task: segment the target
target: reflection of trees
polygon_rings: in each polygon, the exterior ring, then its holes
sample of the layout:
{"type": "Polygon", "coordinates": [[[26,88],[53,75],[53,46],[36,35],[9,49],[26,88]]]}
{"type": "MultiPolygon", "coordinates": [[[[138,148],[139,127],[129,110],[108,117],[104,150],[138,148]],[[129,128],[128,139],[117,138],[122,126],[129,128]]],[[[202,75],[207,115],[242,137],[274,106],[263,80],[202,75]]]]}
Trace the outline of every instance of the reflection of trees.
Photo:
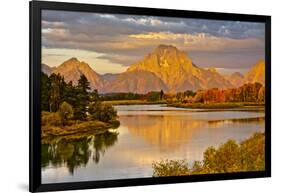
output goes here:
{"type": "Polygon", "coordinates": [[[66,165],[70,173],[73,174],[76,167],[86,166],[92,154],[92,158],[97,164],[99,161],[101,156],[105,153],[106,149],[113,145],[117,142],[118,133],[112,132],[107,131],[107,132],[89,137],[85,137],[74,140],[70,140],[64,139],[52,144],[42,144],[42,157],[41,166],[46,167],[50,165],[50,164],[56,167],[63,166],[61,165],[66,165]]]}
{"type": "Polygon", "coordinates": [[[116,133],[106,132],[104,134],[100,135],[96,135],[96,137],[94,139],[93,145],[94,149],[93,156],[93,160],[97,163],[99,162],[101,154],[103,155],[108,147],[113,146],[117,141],[117,135],[116,133]]]}

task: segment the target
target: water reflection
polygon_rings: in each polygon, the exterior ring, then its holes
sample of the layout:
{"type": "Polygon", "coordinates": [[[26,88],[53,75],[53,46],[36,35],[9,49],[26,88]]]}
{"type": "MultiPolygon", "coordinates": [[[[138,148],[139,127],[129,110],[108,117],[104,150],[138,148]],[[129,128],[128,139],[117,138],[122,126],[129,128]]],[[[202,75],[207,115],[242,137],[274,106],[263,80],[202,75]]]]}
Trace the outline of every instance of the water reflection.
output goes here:
{"type": "Polygon", "coordinates": [[[116,132],[106,131],[105,133],[97,134],[92,136],[84,137],[76,139],[68,139],[64,138],[60,140],[55,140],[54,139],[55,143],[48,143],[42,144],[41,155],[42,153],[41,167],[45,168],[49,166],[58,167],[67,166],[69,173],[73,175],[76,168],[81,167],[85,167],[91,157],[96,164],[100,161],[101,156],[105,154],[106,149],[112,146],[117,142],[118,138],[118,133],[116,132]]]}
{"type": "Polygon", "coordinates": [[[216,120],[212,120],[208,121],[209,125],[215,125],[213,126],[224,124],[232,124],[247,123],[251,123],[264,124],[265,118],[266,117],[253,117],[249,118],[243,118],[230,119],[216,120]]]}
{"type": "Polygon", "coordinates": [[[111,131],[102,134],[66,137],[44,140],[42,148],[42,183],[67,182],[118,179],[131,178],[152,177],[152,171],[151,163],[163,159],[185,159],[190,163],[196,160],[202,160],[204,151],[210,146],[217,146],[229,139],[233,139],[239,142],[247,138],[255,132],[263,132],[265,128],[264,116],[264,112],[226,111],[212,112],[206,111],[196,112],[183,109],[176,109],[159,105],[131,105],[129,106],[117,106],[120,123],[117,133],[111,131]]]}
{"type": "Polygon", "coordinates": [[[124,115],[120,116],[120,120],[123,126],[127,127],[130,134],[143,139],[147,142],[156,146],[162,151],[171,151],[175,150],[180,147],[189,143],[193,136],[205,131],[214,135],[218,132],[223,132],[221,129],[227,128],[229,126],[238,126],[245,127],[245,124],[264,124],[264,117],[238,118],[231,119],[213,120],[207,120],[201,117],[202,118],[197,117],[197,119],[193,117],[187,116],[177,116],[145,115],[124,115]],[[217,130],[213,129],[217,128],[217,130]]]}

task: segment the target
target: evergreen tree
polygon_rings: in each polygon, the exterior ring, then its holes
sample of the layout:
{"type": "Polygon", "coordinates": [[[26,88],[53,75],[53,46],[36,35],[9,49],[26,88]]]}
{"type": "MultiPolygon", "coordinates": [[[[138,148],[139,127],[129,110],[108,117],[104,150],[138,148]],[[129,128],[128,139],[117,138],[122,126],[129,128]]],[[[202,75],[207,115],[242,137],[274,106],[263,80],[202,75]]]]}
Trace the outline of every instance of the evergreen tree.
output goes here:
{"type": "Polygon", "coordinates": [[[90,93],[90,102],[95,102],[100,101],[100,97],[98,93],[98,90],[96,89],[94,89],[94,91],[90,93]]]}
{"type": "Polygon", "coordinates": [[[62,100],[65,101],[71,105],[74,106],[76,105],[76,100],[77,102],[76,95],[76,89],[74,85],[73,87],[73,83],[71,80],[69,83],[65,84],[64,88],[63,89],[63,93],[62,93],[63,95],[62,100]]]}
{"type": "Polygon", "coordinates": [[[41,111],[47,111],[51,110],[49,108],[49,103],[50,95],[49,97],[50,84],[50,80],[48,76],[42,72],[41,75],[41,111]]]}
{"type": "Polygon", "coordinates": [[[76,102],[74,112],[74,118],[81,120],[85,120],[87,116],[87,107],[89,104],[89,95],[88,90],[90,90],[90,84],[86,77],[82,74],[80,77],[79,81],[78,79],[78,84],[75,94],[76,92],[76,102]]]}
{"type": "Polygon", "coordinates": [[[81,89],[82,92],[87,93],[88,91],[89,89],[90,91],[90,82],[89,82],[84,74],[83,73],[80,77],[80,79],[78,81],[78,88],[81,89]]]}
{"type": "Polygon", "coordinates": [[[51,74],[49,78],[50,78],[50,84],[49,97],[50,95],[49,102],[49,106],[50,112],[55,112],[57,111],[62,100],[62,91],[64,84],[65,84],[64,79],[61,75],[51,74]]]}
{"type": "Polygon", "coordinates": [[[164,93],[162,89],[161,88],[160,95],[160,100],[163,100],[164,98],[164,93]]]}

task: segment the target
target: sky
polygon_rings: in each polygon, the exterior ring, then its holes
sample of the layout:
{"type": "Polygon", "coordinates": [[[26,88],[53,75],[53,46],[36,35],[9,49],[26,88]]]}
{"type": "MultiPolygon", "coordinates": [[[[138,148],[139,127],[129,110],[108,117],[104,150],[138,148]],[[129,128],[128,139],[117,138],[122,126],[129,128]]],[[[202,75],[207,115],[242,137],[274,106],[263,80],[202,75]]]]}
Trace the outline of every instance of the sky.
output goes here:
{"type": "Polygon", "coordinates": [[[265,35],[265,27],[264,23],[259,23],[235,21],[212,20],[200,19],[142,16],[118,14],[104,14],[81,12],[42,10],[42,63],[52,66],[57,66],[69,58],[74,57],[86,62],[97,72],[101,74],[110,73],[117,73],[124,72],[128,66],[140,60],[160,44],[174,45],[179,49],[185,51],[197,66],[204,68],[215,67],[221,72],[227,74],[238,71],[244,73],[260,59],[264,59],[265,47],[264,41],[265,35]]]}

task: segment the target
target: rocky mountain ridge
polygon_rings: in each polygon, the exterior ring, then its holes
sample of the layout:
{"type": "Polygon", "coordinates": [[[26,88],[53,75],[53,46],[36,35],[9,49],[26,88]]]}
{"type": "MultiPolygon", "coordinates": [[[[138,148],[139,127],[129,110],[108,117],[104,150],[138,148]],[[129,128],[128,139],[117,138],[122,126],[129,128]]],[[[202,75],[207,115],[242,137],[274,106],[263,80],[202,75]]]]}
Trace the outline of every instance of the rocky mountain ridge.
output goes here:
{"type": "Polygon", "coordinates": [[[75,85],[82,74],[84,74],[89,81],[92,89],[97,89],[101,92],[107,93],[114,92],[123,92],[146,93],[150,91],[157,91],[162,90],[166,92],[176,92],[188,90],[194,90],[214,88],[228,88],[240,86],[247,82],[260,82],[264,84],[265,64],[263,60],[258,61],[249,72],[244,75],[238,72],[234,73],[229,76],[225,76],[221,74],[214,68],[205,69],[201,68],[194,64],[190,57],[184,52],[179,50],[175,47],[170,45],[160,45],[148,54],[141,60],[129,66],[126,72],[118,74],[109,74],[101,75],[94,71],[87,62],[80,61],[76,58],[72,58],[64,62],[56,68],[52,68],[42,63],[42,71],[48,75],[52,73],[61,74],[67,82],[72,81],[75,85]]]}

